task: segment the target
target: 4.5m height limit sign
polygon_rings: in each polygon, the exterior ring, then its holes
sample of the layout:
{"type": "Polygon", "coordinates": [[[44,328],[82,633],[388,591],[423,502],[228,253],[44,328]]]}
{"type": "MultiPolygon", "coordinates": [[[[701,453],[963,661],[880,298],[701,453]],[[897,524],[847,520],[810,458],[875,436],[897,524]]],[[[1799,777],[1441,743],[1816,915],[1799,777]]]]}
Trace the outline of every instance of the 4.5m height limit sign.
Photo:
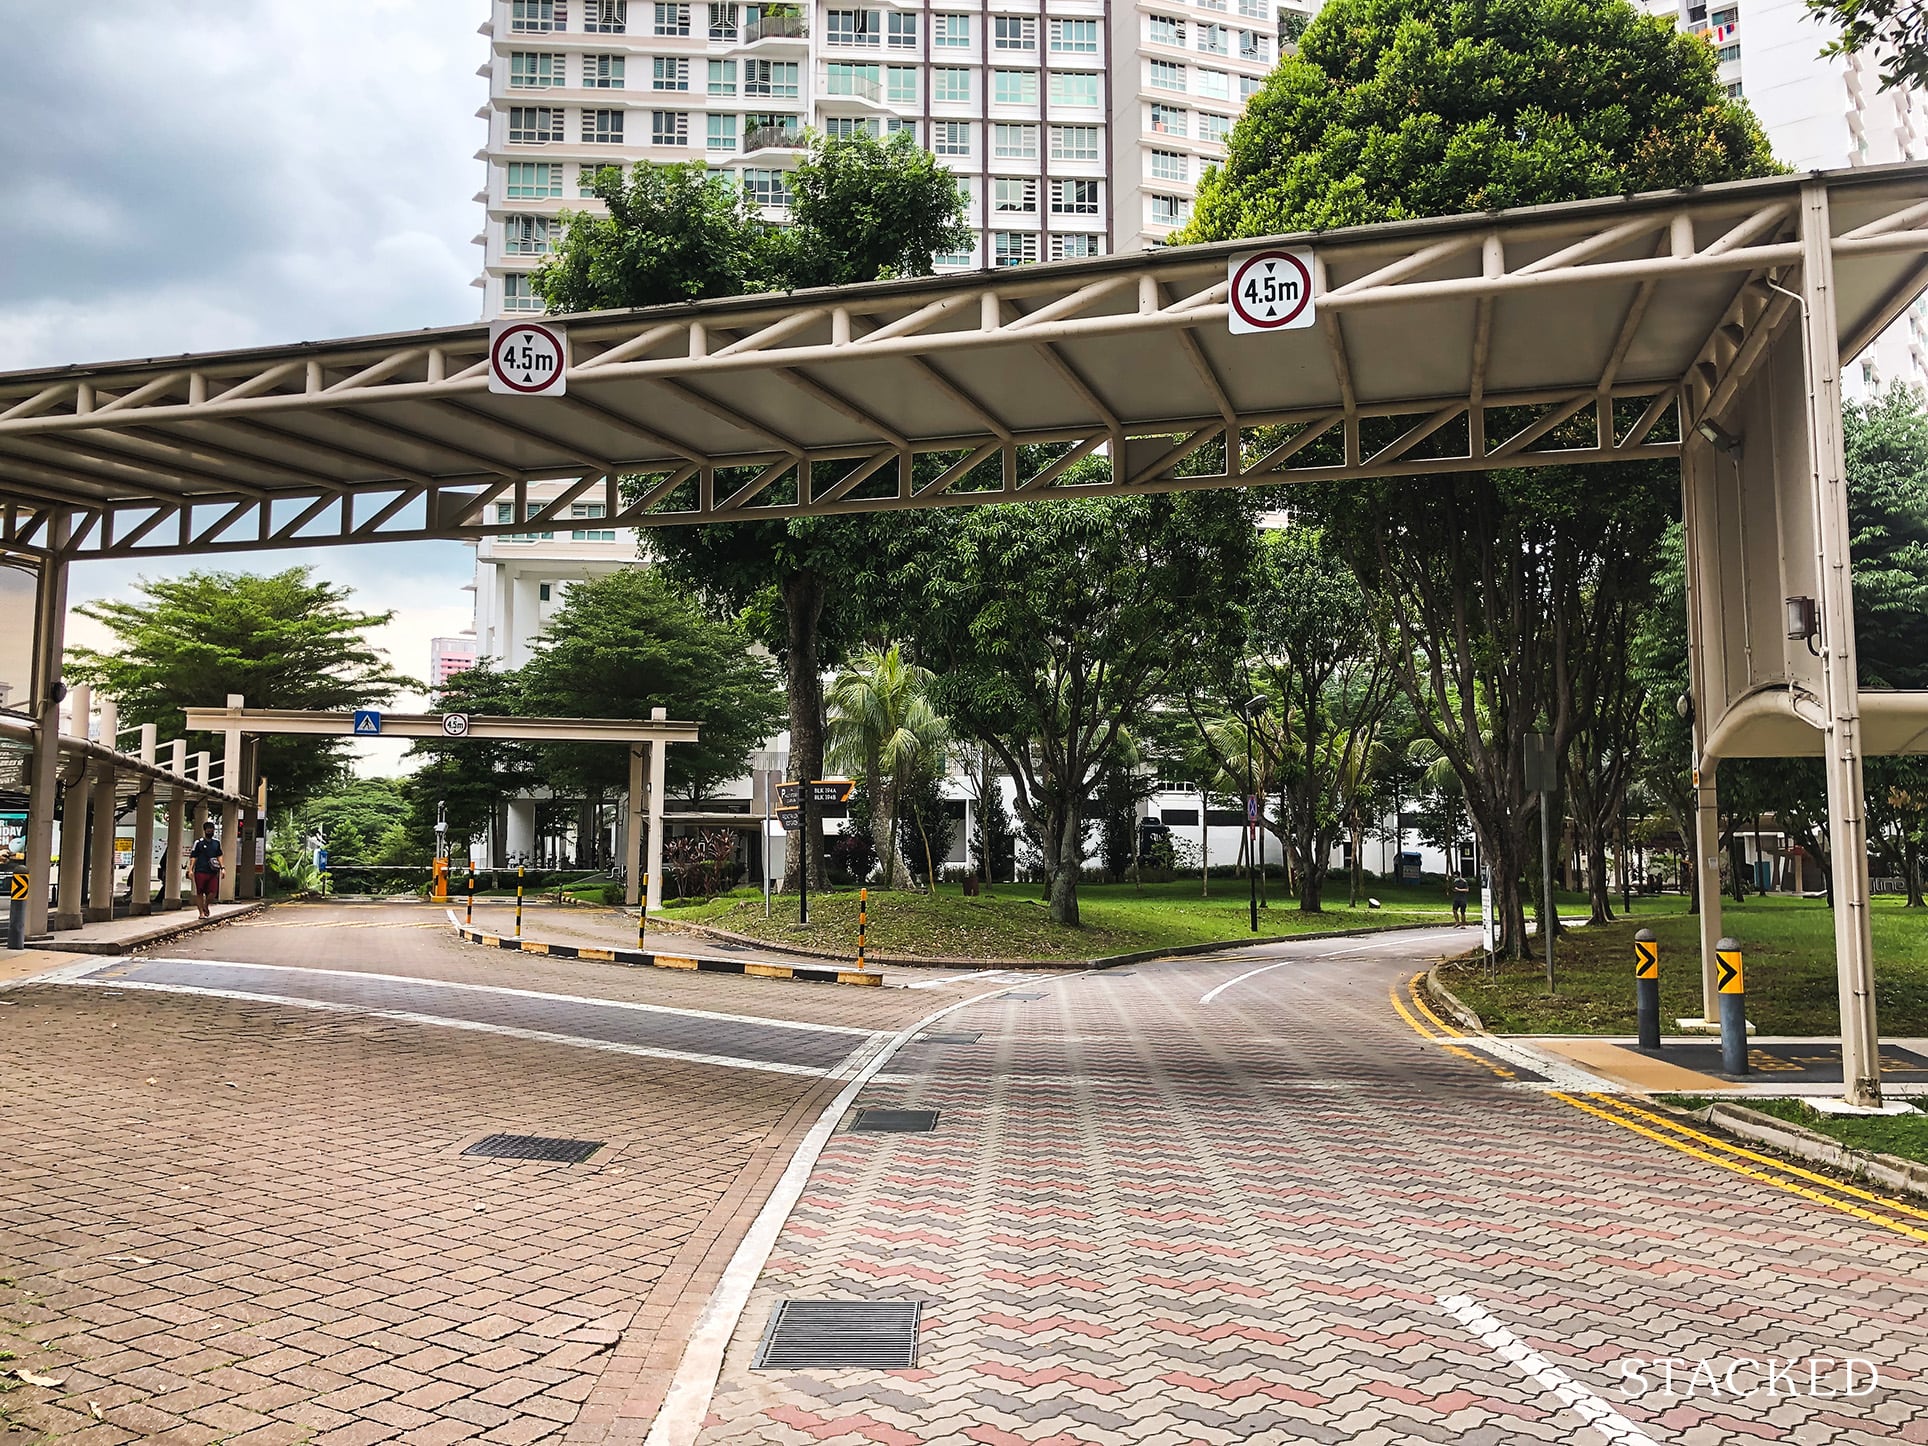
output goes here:
{"type": "Polygon", "coordinates": [[[1274,249],[1233,255],[1228,264],[1228,321],[1231,334],[1250,334],[1311,327],[1315,318],[1313,291],[1313,253],[1308,249],[1274,249]]]}

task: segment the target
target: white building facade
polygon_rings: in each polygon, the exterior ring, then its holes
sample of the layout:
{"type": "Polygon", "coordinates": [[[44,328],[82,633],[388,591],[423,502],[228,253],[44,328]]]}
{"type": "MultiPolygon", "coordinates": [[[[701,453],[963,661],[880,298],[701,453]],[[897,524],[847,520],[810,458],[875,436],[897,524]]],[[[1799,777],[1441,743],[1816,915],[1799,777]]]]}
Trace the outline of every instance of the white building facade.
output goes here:
{"type": "Polygon", "coordinates": [[[958,176],[966,189],[973,244],[938,260],[939,269],[960,270],[1093,255],[1156,244],[1185,222],[1204,166],[1221,157],[1231,124],[1278,58],[1276,0],[974,0],[894,0],[877,8],[838,8],[821,0],[795,4],[657,3],[653,0],[491,0],[487,82],[484,190],[484,315],[542,309],[527,276],[557,245],[564,209],[601,209],[588,187],[598,168],[641,160],[699,162],[732,175],[772,221],[788,216],[788,183],[808,127],[829,134],[909,132],[958,176]]]}

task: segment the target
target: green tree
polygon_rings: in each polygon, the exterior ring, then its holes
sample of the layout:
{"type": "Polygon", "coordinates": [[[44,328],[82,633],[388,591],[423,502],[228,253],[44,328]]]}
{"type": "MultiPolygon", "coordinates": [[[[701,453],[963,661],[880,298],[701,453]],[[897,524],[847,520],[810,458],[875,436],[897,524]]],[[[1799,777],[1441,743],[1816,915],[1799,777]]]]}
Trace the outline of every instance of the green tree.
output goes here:
{"type": "Polygon", "coordinates": [[[781,286],[770,228],[728,173],[710,171],[701,163],[637,163],[627,174],[614,165],[598,169],[591,187],[608,214],[564,211],[564,233],[554,256],[535,270],[531,283],[552,312],[579,312],[700,300],[781,286]]]}
{"type": "Polygon", "coordinates": [[[918,775],[932,772],[932,759],[942,760],[948,739],[944,723],[929,702],[930,672],[904,658],[900,645],[893,643],[888,648],[865,648],[833,679],[829,691],[829,759],[834,767],[861,774],[869,799],[874,801],[871,820],[872,838],[883,869],[883,887],[900,888],[905,878],[900,835],[902,804],[918,775]]]}
{"type": "Polygon", "coordinates": [[[902,130],[883,142],[862,131],[847,137],[812,137],[810,148],[790,176],[791,224],[779,233],[780,266],[785,287],[798,288],[932,274],[934,255],[962,249],[973,237],[963,221],[965,201],[957,178],[902,130]]]}
{"type": "MultiPolygon", "coordinates": [[[[657,573],[637,566],[571,586],[519,675],[523,704],[534,715],[647,719],[653,706],[666,707],[670,718],[696,721],[701,741],[671,746],[666,757],[667,788],[700,802],[719,783],[742,774],[750,754],[781,721],[781,704],[768,663],[751,653],[749,637],[739,625],[711,621],[657,573]]],[[[628,764],[625,749],[606,744],[555,744],[541,747],[543,772],[550,780],[585,791],[592,799],[627,788],[628,764]]]]}
{"type": "MultiPolygon", "coordinates": [[[[79,607],[76,612],[103,624],[115,635],[115,646],[101,651],[79,646],[68,650],[68,676],[94,686],[118,702],[121,727],[154,722],[165,737],[179,733],[187,706],[224,706],[229,694],[241,694],[251,708],[344,710],[386,703],[408,679],[394,673],[368,640],[369,631],[390,621],[393,613],[361,613],[348,606],[351,590],[314,577],[306,566],[268,575],[198,570],[173,579],[141,580],[137,600],[103,600],[79,607]]],[[[319,738],[261,738],[258,770],[268,779],[275,802],[295,807],[333,784],[343,773],[349,743],[319,738]]],[[[215,734],[188,735],[189,753],[206,749],[218,762],[222,744],[215,734]]]]}
{"type": "Polygon", "coordinates": [[[394,862],[426,862],[425,848],[412,859],[385,857],[385,850],[404,849],[399,840],[386,837],[410,812],[406,782],[397,778],[348,778],[326,791],[310,798],[291,816],[291,824],[303,841],[320,834],[330,852],[331,866],[351,864],[373,865],[394,862]]]}
{"type": "Polygon", "coordinates": [[[1748,110],[1725,95],[1710,46],[1619,0],[1331,0],[1251,101],[1230,135],[1225,163],[1206,170],[1191,220],[1176,242],[1219,240],[1705,184],[1774,170],[1764,135],[1748,110]]]}
{"type": "Polygon", "coordinates": [[[1928,9],[1918,0],[1806,0],[1808,9],[1820,23],[1838,26],[1841,34],[1824,48],[1823,55],[1840,55],[1873,50],[1879,62],[1882,90],[1900,86],[1928,87],[1928,9]]]}
{"type": "Polygon", "coordinates": [[[1863,688],[1928,690],[1928,415],[1921,392],[1895,387],[1877,399],[1844,407],[1844,446],[1850,494],[1850,524],[1858,668],[1863,688]]]}
{"type": "Polygon", "coordinates": [[[1201,492],[992,506],[911,515],[891,584],[907,598],[906,622],[936,679],[935,700],[956,731],[989,747],[1015,782],[1017,813],[1043,851],[1053,921],[1078,924],[1077,885],[1085,854],[1084,830],[1094,786],[1122,740],[1191,655],[1235,656],[1240,643],[1239,619],[1228,603],[1245,575],[1253,545],[1253,501],[1243,492],[1201,492]]]}

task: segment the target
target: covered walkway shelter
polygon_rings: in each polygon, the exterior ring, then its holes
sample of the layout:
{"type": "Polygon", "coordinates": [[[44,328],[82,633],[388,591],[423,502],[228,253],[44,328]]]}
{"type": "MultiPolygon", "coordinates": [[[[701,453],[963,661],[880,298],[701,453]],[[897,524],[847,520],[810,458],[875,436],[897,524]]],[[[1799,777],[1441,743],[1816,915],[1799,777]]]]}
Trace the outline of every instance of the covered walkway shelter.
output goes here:
{"type": "MultiPolygon", "coordinates": [[[[51,733],[66,570],[73,561],[491,534],[544,525],[584,498],[605,502],[607,526],[644,528],[851,512],[1642,459],[1680,459],[1690,548],[1691,655],[1698,726],[1704,973],[1719,929],[1713,761],[1755,750],[1824,756],[1832,808],[1845,1073],[1851,1099],[1879,1098],[1860,761],[1866,749],[1856,676],[1840,422],[1840,368],[1928,286],[1928,167],[1909,165],[1741,182],[1708,188],[820,291],[552,319],[568,346],[563,396],[492,392],[488,325],[0,376],[0,549],[42,564],[33,715],[51,733]],[[1232,334],[1228,267],[1266,246],[1304,254],[1313,302],[1305,329],[1232,334]],[[1788,638],[1787,598],[1810,599],[1813,630],[1788,638]],[[1081,484],[1072,465],[1093,453],[1111,460],[1108,480],[1081,484]],[[530,479],[569,479],[553,502],[528,505],[530,479]]],[[[1917,748],[1928,697],[1884,701],[1884,737],[1917,748]]],[[[42,831],[56,771],[35,760],[33,828],[42,831]]]]}

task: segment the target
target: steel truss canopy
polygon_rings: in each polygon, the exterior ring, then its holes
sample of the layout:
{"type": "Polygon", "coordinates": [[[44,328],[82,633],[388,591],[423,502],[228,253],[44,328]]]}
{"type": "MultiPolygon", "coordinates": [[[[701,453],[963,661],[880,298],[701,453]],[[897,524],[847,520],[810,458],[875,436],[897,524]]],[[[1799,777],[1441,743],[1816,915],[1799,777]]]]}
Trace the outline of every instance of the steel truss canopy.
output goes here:
{"type": "Polygon", "coordinates": [[[606,526],[641,527],[1035,499],[1679,456],[1683,433],[1722,409],[1759,353],[1804,255],[1799,216],[1803,186],[1825,188],[1841,355],[1854,356],[1928,283],[1928,167],[1916,164],[1725,184],[1708,188],[900,282],[561,318],[572,350],[565,397],[503,397],[488,392],[486,326],[0,375],[0,550],[114,558],[417,538],[472,538],[566,521],[576,502],[602,502],[606,526]],[[1264,244],[1315,250],[1316,326],[1267,336],[1228,334],[1227,258],[1264,244]],[[565,480],[554,499],[528,500],[530,481],[565,480]],[[1093,453],[1112,466],[1077,469],[1093,453]]]}

